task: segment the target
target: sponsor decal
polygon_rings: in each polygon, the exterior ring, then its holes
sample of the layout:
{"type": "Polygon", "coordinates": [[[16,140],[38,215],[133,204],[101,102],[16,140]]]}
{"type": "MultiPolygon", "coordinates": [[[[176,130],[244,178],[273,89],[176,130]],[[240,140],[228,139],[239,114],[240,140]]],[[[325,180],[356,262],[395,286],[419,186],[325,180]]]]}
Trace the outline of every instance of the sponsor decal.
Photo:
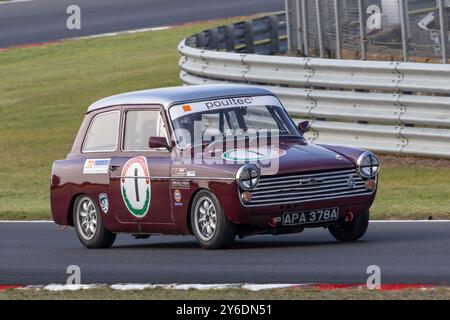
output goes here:
{"type": "Polygon", "coordinates": [[[181,199],[182,201],[182,196],[180,191],[179,190],[175,190],[174,193],[174,198],[176,207],[177,206],[182,206],[181,199]]]}
{"type": "Polygon", "coordinates": [[[174,189],[190,189],[190,181],[186,179],[172,179],[171,182],[171,188],[174,189]]]}
{"type": "Polygon", "coordinates": [[[186,168],[174,168],[176,169],[172,169],[172,176],[182,177],[186,177],[187,176],[187,172],[186,168]]]}
{"type": "Polygon", "coordinates": [[[85,162],[83,170],[83,174],[101,174],[108,173],[110,159],[86,159],[85,162]]]}
{"type": "Polygon", "coordinates": [[[244,96],[242,97],[230,98],[222,99],[210,100],[192,103],[188,104],[176,105],[170,108],[170,113],[172,120],[174,120],[185,115],[193,113],[203,112],[214,109],[229,108],[239,107],[258,106],[264,106],[269,105],[282,107],[279,101],[275,96],[244,96]]]}
{"type": "Polygon", "coordinates": [[[177,177],[195,177],[196,175],[196,171],[189,171],[185,168],[174,168],[176,169],[172,169],[172,176],[177,177]]]}
{"type": "Polygon", "coordinates": [[[231,98],[205,102],[205,105],[208,109],[209,110],[214,108],[229,107],[247,105],[252,105],[253,101],[253,97],[244,97],[240,98],[231,98]]]}
{"type": "Polygon", "coordinates": [[[244,149],[234,149],[224,152],[222,156],[224,160],[233,161],[252,161],[263,160],[281,157],[287,153],[285,151],[278,148],[270,147],[265,147],[261,148],[255,147],[244,149]]]}
{"type": "Polygon", "coordinates": [[[109,207],[109,199],[107,194],[105,193],[101,193],[99,196],[99,200],[100,206],[102,210],[105,214],[108,213],[109,207]]]}
{"type": "Polygon", "coordinates": [[[143,218],[148,213],[151,197],[151,189],[150,178],[146,157],[142,157],[131,158],[123,167],[121,175],[121,191],[124,202],[127,208],[132,215],[139,218],[143,218]]]}
{"type": "Polygon", "coordinates": [[[179,190],[175,190],[174,193],[174,198],[176,202],[181,202],[181,197],[182,199],[181,192],[179,190]]]}
{"type": "Polygon", "coordinates": [[[196,174],[195,171],[190,171],[185,168],[174,168],[176,169],[172,169],[172,176],[177,177],[195,177],[196,174]]]}
{"type": "Polygon", "coordinates": [[[194,171],[187,171],[186,173],[187,177],[195,177],[196,176],[196,172],[194,171]]]}

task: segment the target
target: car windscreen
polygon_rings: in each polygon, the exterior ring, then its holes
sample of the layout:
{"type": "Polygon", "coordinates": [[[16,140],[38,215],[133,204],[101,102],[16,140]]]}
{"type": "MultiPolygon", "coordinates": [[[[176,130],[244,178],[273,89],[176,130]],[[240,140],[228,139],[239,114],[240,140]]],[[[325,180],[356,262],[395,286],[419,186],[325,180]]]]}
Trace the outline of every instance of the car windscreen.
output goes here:
{"type": "Polygon", "coordinates": [[[258,105],[246,106],[242,106],[212,109],[201,112],[193,112],[178,117],[172,120],[176,141],[181,148],[185,148],[202,144],[209,144],[213,142],[233,138],[249,138],[263,135],[280,136],[278,137],[291,136],[300,136],[299,132],[283,107],[276,105],[258,105]]]}

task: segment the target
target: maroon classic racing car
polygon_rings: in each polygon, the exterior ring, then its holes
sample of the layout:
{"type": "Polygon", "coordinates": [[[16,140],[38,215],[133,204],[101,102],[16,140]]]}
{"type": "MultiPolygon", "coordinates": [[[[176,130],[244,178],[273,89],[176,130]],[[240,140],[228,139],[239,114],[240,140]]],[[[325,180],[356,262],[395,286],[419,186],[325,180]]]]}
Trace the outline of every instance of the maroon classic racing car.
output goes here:
{"type": "Polygon", "coordinates": [[[111,247],[118,232],[128,233],[137,238],[147,238],[152,234],[193,234],[203,248],[213,249],[229,246],[235,238],[255,234],[281,234],[301,232],[304,228],[325,227],[339,241],[355,241],[365,234],[369,219],[369,210],[376,195],[379,160],[373,153],[363,150],[331,145],[317,145],[308,143],[302,135],[310,128],[307,122],[295,125],[277,98],[270,91],[255,87],[225,85],[221,86],[191,86],[149,90],[123,94],[100,100],[89,107],[72,149],[65,160],[57,160],[53,166],[51,182],[51,205],[54,222],[64,226],[74,226],[80,240],[88,248],[111,247]]]}

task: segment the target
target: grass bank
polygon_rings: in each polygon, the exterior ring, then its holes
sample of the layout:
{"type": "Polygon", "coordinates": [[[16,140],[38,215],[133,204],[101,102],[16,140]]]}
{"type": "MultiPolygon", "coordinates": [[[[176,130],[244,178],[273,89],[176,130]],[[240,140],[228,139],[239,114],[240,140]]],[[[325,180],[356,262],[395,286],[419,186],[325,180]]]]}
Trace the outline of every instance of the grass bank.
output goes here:
{"type": "MultiPolygon", "coordinates": [[[[49,180],[52,162],[65,157],[71,147],[87,106],[95,100],[121,92],[159,87],[179,85],[177,45],[182,38],[197,31],[230,21],[217,21],[205,23],[185,25],[167,30],[70,41],[29,48],[7,50],[0,53],[0,151],[0,182],[0,219],[49,219],[49,180]]],[[[414,164],[403,165],[401,157],[399,162],[384,167],[380,180],[380,191],[373,209],[373,218],[450,218],[450,169],[450,165],[436,168],[432,163],[426,166],[414,164]]]]}
{"type": "Polygon", "coordinates": [[[208,25],[196,24],[166,30],[81,40],[76,40],[30,48],[6,50],[0,53],[0,151],[0,162],[2,166],[0,173],[0,219],[46,219],[50,218],[49,203],[49,179],[53,160],[64,158],[69,151],[88,105],[94,101],[103,97],[127,91],[178,85],[178,58],[177,45],[182,38],[208,25]]]}
{"type": "Polygon", "coordinates": [[[407,218],[416,219],[450,219],[450,185],[448,182],[450,178],[450,161],[433,159],[406,157],[382,156],[382,168],[379,181],[379,190],[374,204],[371,211],[374,218],[393,219],[403,219],[407,218]]]}

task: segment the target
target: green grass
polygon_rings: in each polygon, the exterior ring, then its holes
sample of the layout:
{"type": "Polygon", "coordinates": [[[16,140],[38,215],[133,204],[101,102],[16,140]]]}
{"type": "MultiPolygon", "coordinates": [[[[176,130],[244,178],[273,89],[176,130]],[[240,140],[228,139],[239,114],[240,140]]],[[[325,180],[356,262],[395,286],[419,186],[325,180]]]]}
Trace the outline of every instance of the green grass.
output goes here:
{"type": "Polygon", "coordinates": [[[255,292],[241,289],[209,290],[187,290],[151,289],[136,291],[129,290],[125,291],[117,291],[109,289],[100,289],[82,290],[71,292],[67,291],[59,292],[53,292],[42,290],[8,290],[0,293],[0,300],[31,300],[35,299],[44,300],[74,300],[78,299],[89,300],[113,300],[117,299],[136,300],[234,300],[244,300],[248,299],[255,300],[275,300],[279,299],[292,300],[385,300],[446,300],[450,299],[450,289],[444,287],[430,290],[415,290],[411,289],[396,291],[386,291],[362,289],[341,289],[326,291],[311,288],[289,289],[280,289],[264,290],[255,292]]]}
{"type": "MultiPolygon", "coordinates": [[[[177,45],[182,38],[202,29],[230,21],[218,21],[200,24],[192,24],[167,30],[83,40],[77,40],[31,48],[6,50],[0,53],[0,164],[0,219],[50,219],[49,200],[49,179],[53,160],[64,158],[69,151],[88,105],[96,100],[110,95],[128,91],[176,85],[180,84],[179,77],[177,45]]],[[[381,188],[373,210],[375,218],[425,218],[431,215],[436,218],[450,218],[450,212],[450,169],[416,168],[412,166],[400,168],[385,168],[381,177],[381,188]]]]}
{"type": "Polygon", "coordinates": [[[377,218],[396,219],[410,218],[417,219],[427,219],[431,217],[434,219],[450,219],[450,169],[429,168],[425,168],[417,166],[406,166],[404,167],[389,167],[382,169],[380,176],[379,190],[371,212],[373,217],[377,218]]]}
{"type": "Polygon", "coordinates": [[[182,38],[196,31],[206,28],[206,25],[197,24],[166,30],[103,38],[69,41],[63,43],[23,49],[12,49],[0,53],[0,151],[0,167],[0,219],[46,219],[50,218],[49,203],[49,179],[53,160],[64,158],[69,151],[88,105],[94,101],[103,97],[127,91],[160,87],[179,85],[177,45],[182,38]]]}

